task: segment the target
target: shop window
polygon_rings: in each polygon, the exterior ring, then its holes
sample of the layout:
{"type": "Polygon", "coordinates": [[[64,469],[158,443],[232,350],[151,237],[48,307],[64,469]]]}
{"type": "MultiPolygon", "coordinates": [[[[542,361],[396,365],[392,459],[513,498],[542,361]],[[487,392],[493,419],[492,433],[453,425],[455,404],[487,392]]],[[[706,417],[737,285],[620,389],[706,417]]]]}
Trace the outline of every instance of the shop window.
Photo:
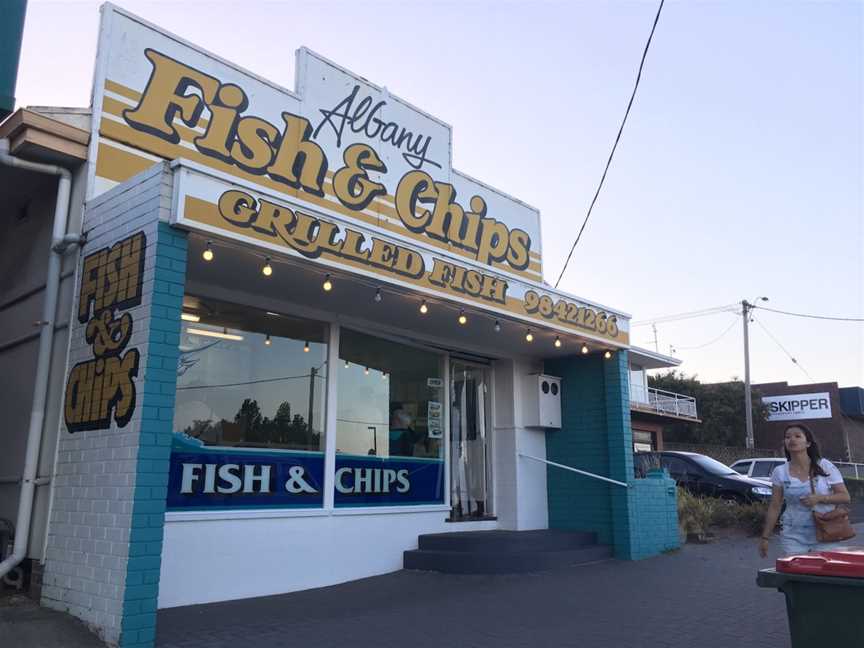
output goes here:
{"type": "Polygon", "coordinates": [[[199,320],[182,322],[174,423],[175,435],[195,444],[207,446],[324,452],[327,339],[327,325],[320,322],[271,313],[242,306],[187,296],[184,300],[184,318],[199,320]]]}
{"type": "Polygon", "coordinates": [[[426,504],[443,502],[444,450],[444,386],[443,355],[343,328],[340,336],[336,446],[335,502],[337,506],[362,506],[388,504],[426,504]]]}

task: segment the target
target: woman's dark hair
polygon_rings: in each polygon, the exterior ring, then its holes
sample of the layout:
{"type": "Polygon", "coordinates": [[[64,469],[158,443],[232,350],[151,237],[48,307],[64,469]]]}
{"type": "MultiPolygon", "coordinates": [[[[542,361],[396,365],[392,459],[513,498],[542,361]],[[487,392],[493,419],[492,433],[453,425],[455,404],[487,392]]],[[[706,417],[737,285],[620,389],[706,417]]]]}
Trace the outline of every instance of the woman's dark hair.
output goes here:
{"type": "Polygon", "coordinates": [[[785,434],[791,429],[798,429],[802,431],[810,445],[807,449],[807,453],[810,460],[810,473],[811,477],[818,476],[828,476],[820,464],[822,458],[819,446],[811,430],[805,424],[796,423],[787,426],[784,431],[784,442],[783,447],[785,456],[788,462],[791,460],[791,456],[785,444],[785,434]]]}

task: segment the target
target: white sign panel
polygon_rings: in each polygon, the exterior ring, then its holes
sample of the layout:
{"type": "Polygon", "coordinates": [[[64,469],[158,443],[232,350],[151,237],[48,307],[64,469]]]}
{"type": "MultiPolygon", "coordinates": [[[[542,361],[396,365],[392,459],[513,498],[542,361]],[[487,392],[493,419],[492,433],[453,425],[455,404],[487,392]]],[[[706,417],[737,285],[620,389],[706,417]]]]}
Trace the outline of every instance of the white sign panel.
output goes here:
{"type": "Polygon", "coordinates": [[[493,269],[533,281],[542,281],[539,211],[451,168],[452,127],[379,87],[303,47],[296,52],[296,91],[284,89],[163,31],[108,3],[103,9],[94,91],[89,198],[162,160],[185,159],[257,184],[264,190],[367,223],[378,230],[404,235],[455,259],[476,261],[493,269]]]}
{"type": "Polygon", "coordinates": [[[832,418],[830,395],[827,391],[818,393],[800,394],[764,397],[761,399],[768,407],[767,421],[787,421],[832,418]]]}

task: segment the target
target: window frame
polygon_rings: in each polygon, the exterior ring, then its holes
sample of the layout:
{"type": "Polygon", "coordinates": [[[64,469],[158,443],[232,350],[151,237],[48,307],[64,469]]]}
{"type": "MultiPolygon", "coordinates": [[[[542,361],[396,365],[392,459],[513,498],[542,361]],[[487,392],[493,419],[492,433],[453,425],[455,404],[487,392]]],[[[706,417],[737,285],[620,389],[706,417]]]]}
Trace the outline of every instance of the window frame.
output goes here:
{"type": "MultiPolygon", "coordinates": [[[[204,298],[211,298],[261,310],[285,313],[294,316],[317,320],[328,325],[329,332],[327,357],[328,361],[324,409],[325,422],[324,487],[323,508],[283,508],[261,509],[231,508],[195,511],[165,511],[165,522],[334,516],[347,515],[360,515],[450,513],[450,407],[446,395],[450,393],[450,350],[410,338],[371,322],[341,316],[334,312],[318,310],[290,302],[257,295],[253,297],[216,286],[187,281],[186,292],[204,298]],[[335,486],[336,432],[338,401],[338,371],[330,371],[339,361],[339,344],[343,327],[396,343],[421,349],[442,357],[445,400],[444,417],[444,502],[439,504],[357,506],[353,507],[335,507],[335,486]]],[[[494,368],[490,365],[493,396],[492,406],[494,415],[494,368]]]]}

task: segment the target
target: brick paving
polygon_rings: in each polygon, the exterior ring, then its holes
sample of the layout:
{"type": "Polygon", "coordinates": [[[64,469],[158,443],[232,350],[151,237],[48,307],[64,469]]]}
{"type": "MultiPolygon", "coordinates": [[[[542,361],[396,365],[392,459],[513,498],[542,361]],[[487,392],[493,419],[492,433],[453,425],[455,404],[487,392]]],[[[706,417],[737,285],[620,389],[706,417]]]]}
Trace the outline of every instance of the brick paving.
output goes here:
{"type": "Polygon", "coordinates": [[[404,571],[328,588],[271,597],[163,610],[158,615],[157,648],[207,648],[247,646],[325,648],[349,645],[402,648],[450,647],[479,648],[553,647],[608,648],[721,648],[786,648],[789,644],[784,597],[776,591],[758,588],[755,583],[757,569],[773,565],[773,558],[759,559],[753,538],[729,537],[707,545],[688,545],[680,551],[639,562],[606,561],[555,572],[500,576],[458,576],[404,571]]]}
{"type": "MultiPolygon", "coordinates": [[[[773,555],[764,560],[757,557],[753,538],[729,537],[708,545],[687,545],[681,551],[638,562],[605,561],[555,572],[502,576],[457,576],[404,571],[327,588],[278,596],[162,610],[158,614],[157,648],[283,647],[334,648],[342,646],[484,648],[548,647],[629,648],[789,648],[784,598],[780,593],[755,586],[756,570],[773,564],[773,555]]],[[[73,617],[46,609],[21,596],[0,597],[0,646],[31,648],[104,648],[104,644],[73,617]]],[[[856,524],[859,538],[864,538],[864,524],[856,524]]]]}

